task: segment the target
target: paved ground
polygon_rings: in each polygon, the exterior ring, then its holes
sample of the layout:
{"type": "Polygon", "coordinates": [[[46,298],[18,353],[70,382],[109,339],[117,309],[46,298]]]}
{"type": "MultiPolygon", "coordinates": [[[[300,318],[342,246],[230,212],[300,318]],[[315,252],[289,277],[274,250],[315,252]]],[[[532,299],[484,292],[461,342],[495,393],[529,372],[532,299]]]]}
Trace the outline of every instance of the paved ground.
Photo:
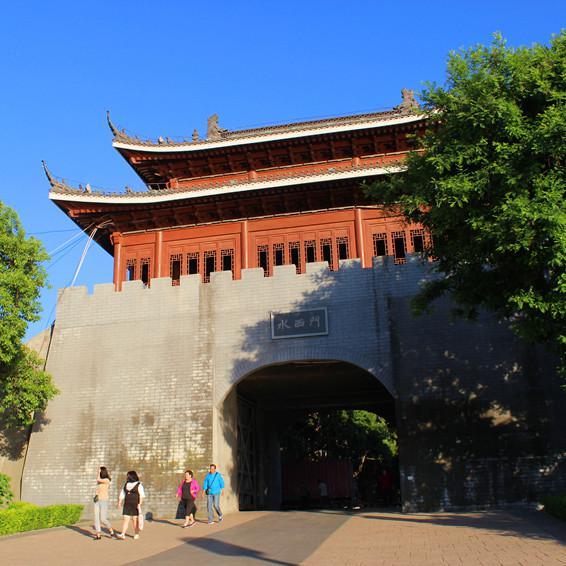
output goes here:
{"type": "Polygon", "coordinates": [[[14,536],[0,539],[0,563],[8,565],[119,565],[130,564],[143,565],[204,564],[208,566],[269,564],[285,566],[298,564],[313,565],[404,565],[545,566],[566,565],[566,525],[540,512],[521,510],[474,513],[452,513],[405,515],[396,513],[360,512],[355,515],[337,512],[246,512],[227,516],[221,524],[208,525],[201,523],[190,529],[181,529],[175,523],[167,521],[148,522],[140,539],[92,541],[88,527],[61,528],[14,536]]]}

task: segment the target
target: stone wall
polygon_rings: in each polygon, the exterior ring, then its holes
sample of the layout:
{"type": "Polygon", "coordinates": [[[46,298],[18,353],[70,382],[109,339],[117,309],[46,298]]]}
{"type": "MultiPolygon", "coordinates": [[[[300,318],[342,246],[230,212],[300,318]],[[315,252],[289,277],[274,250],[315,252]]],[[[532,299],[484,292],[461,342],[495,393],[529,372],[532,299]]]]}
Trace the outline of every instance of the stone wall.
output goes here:
{"type": "MultiPolygon", "coordinates": [[[[175,489],[186,466],[194,469],[199,479],[213,459],[226,477],[225,508],[237,508],[235,459],[237,406],[234,385],[259,367],[296,360],[345,360],[370,372],[397,399],[403,494],[407,508],[435,508],[482,503],[477,486],[491,464],[503,458],[553,456],[565,448],[562,436],[552,433],[560,424],[555,415],[564,402],[552,384],[551,371],[527,371],[524,364],[537,366],[503,327],[486,318],[474,325],[450,320],[447,304],[442,303],[432,316],[412,318],[408,304],[429,269],[414,257],[405,265],[377,262],[372,269],[361,269],[358,260],[342,262],[340,270],[331,273],[324,264],[309,264],[307,274],[296,275],[294,266],[276,266],[273,277],[265,278],[261,269],[242,270],[242,280],[232,281],[230,272],[213,273],[210,283],[202,284],[197,276],[182,277],[180,286],[172,286],[170,278],[154,279],[148,290],[138,281],[128,282],[121,293],[114,292],[112,284],[95,286],[92,296],[81,286],[60,291],[56,325],[47,366],[61,391],[32,435],[23,482],[23,499],[41,504],[60,502],[90,502],[98,466],[105,465],[114,473],[113,498],[128,469],[137,469],[148,492],[146,510],[169,516],[176,510],[175,489]],[[271,340],[270,311],[300,311],[321,306],[328,308],[329,336],[271,340]],[[498,447],[477,455],[468,466],[469,446],[482,445],[495,429],[498,447]],[[544,426],[532,431],[545,406],[548,410],[544,426]],[[465,414],[456,433],[451,418],[465,414]],[[507,419],[514,434],[502,434],[507,419]],[[539,446],[535,438],[549,438],[539,446]]],[[[518,493],[499,494],[494,500],[514,499],[518,493]]],[[[528,486],[540,482],[541,471],[536,478],[529,476],[528,486]]],[[[492,491],[502,492],[494,480],[492,491]]]]}

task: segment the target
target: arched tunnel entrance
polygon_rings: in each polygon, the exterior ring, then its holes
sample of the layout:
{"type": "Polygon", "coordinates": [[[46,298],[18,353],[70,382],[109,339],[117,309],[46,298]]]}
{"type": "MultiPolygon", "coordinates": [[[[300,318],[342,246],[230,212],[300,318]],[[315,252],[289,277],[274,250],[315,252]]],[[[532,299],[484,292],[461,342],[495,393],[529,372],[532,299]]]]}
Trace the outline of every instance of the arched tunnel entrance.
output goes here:
{"type": "MultiPolygon", "coordinates": [[[[395,435],[395,402],[393,397],[377,378],[362,368],[339,360],[312,360],[291,362],[263,367],[247,375],[236,387],[238,408],[237,427],[237,463],[238,501],[240,510],[261,509],[274,509],[315,503],[320,494],[320,480],[327,484],[329,502],[350,501],[358,494],[358,482],[353,479],[361,469],[359,458],[336,457],[328,458],[324,449],[319,450],[316,446],[303,448],[311,451],[311,457],[301,455],[294,445],[302,444],[300,437],[295,441],[303,426],[311,427],[315,439],[318,432],[312,418],[321,418],[326,424],[325,435],[340,437],[334,444],[349,442],[344,437],[344,419],[350,415],[366,417],[358,411],[367,411],[382,418],[381,424],[395,435]]],[[[398,481],[397,463],[389,460],[388,465],[394,484],[398,481]]],[[[370,470],[377,484],[377,469],[370,470]]]]}

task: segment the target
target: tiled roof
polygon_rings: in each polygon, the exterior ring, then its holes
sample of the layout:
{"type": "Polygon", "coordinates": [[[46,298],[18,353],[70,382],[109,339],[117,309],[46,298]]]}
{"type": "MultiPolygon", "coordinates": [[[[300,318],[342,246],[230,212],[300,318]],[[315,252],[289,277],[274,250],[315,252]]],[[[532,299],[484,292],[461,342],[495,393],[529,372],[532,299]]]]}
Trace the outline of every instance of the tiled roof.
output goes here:
{"type": "Polygon", "coordinates": [[[275,174],[269,178],[251,180],[204,182],[200,185],[183,188],[174,188],[155,190],[135,191],[129,190],[123,193],[97,190],[90,187],[72,187],[63,180],[59,180],[49,173],[44,163],[45,171],[51,185],[50,196],[51,200],[71,200],[67,198],[61,199],[57,196],[73,197],[80,201],[101,203],[110,201],[117,202],[144,202],[170,200],[175,200],[211,194],[238,192],[257,189],[272,186],[304,183],[331,180],[338,180],[342,178],[353,178],[399,171],[400,165],[376,166],[376,164],[336,169],[330,163],[327,170],[310,173],[294,174],[275,174]]]}
{"type": "Polygon", "coordinates": [[[207,145],[240,140],[246,140],[246,138],[259,138],[267,136],[288,135],[294,133],[308,133],[335,127],[358,126],[366,123],[385,122],[396,119],[413,117],[417,119],[422,116],[419,112],[419,108],[412,91],[403,90],[403,101],[400,105],[385,111],[291,123],[231,131],[219,128],[217,123],[218,119],[216,114],[209,118],[209,130],[206,137],[201,139],[195,129],[192,137],[180,140],[160,137],[156,140],[148,139],[144,140],[136,136],[130,135],[124,130],[119,130],[112,122],[108,112],[107,117],[109,126],[114,136],[113,142],[116,147],[129,146],[136,146],[140,148],[170,148],[175,149],[186,148],[197,149],[200,145],[204,150],[207,145]]]}

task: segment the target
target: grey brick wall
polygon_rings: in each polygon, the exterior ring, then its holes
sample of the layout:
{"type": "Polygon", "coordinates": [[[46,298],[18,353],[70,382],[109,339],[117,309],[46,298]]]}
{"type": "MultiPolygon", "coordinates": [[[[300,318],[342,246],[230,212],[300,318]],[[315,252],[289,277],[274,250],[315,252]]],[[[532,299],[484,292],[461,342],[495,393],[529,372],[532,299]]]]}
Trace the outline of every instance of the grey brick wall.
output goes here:
{"type": "Polygon", "coordinates": [[[345,261],[338,272],[329,272],[325,264],[309,264],[307,274],[296,275],[293,265],[276,267],[273,277],[265,278],[261,269],[242,270],[242,280],[232,281],[230,272],[213,273],[210,284],[202,284],[196,276],[183,277],[180,286],[173,287],[169,278],[154,280],[148,290],[138,281],[126,283],[122,292],[115,293],[111,284],[95,286],[92,296],[82,287],[61,290],[48,367],[61,391],[34,430],[24,471],[22,499],[40,504],[78,502],[90,504],[97,467],[104,464],[113,471],[113,498],[128,469],[137,469],[148,492],[146,509],[160,515],[171,515],[176,508],[175,489],[185,467],[192,467],[200,478],[213,457],[227,474],[227,510],[236,506],[233,450],[234,411],[220,423],[222,409],[235,384],[251,372],[266,365],[295,360],[338,359],[355,364],[373,374],[397,400],[403,493],[407,508],[438,508],[517,498],[517,492],[506,492],[494,478],[489,495],[480,494],[482,479],[504,459],[511,470],[520,457],[531,462],[522,468],[523,486],[558,485],[560,450],[564,451],[563,436],[556,431],[565,423],[558,414],[565,398],[556,392],[550,369],[544,369],[502,326],[485,316],[477,325],[452,321],[445,302],[432,315],[414,320],[407,304],[422,280],[429,276],[428,267],[413,257],[405,266],[378,261],[372,269],[361,269],[358,260],[345,261]],[[328,308],[329,336],[271,340],[269,312],[301,310],[321,306],[328,308]],[[553,459],[554,472],[534,472],[542,458],[553,459]],[[491,437],[489,450],[475,450],[491,437]]]}

